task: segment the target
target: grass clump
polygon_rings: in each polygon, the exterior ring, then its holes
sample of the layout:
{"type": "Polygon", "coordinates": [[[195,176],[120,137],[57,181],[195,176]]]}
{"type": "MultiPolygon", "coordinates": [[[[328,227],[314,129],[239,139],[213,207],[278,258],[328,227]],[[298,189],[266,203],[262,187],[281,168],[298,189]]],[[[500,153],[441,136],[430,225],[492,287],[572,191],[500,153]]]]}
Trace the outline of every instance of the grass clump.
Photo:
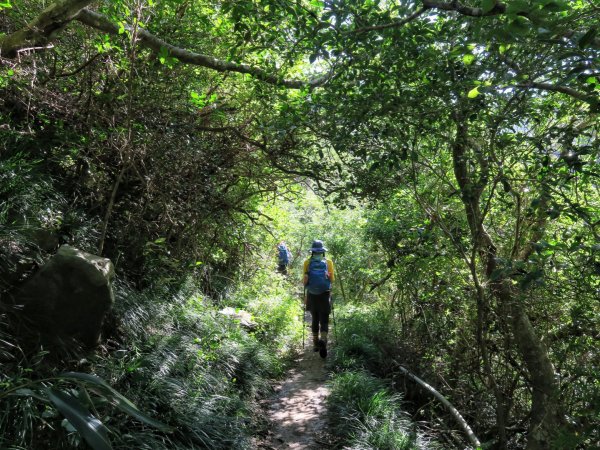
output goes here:
{"type": "Polygon", "coordinates": [[[335,375],[330,383],[331,394],[328,399],[329,417],[333,431],[336,435],[344,438],[345,448],[355,449],[406,450],[415,450],[427,448],[423,439],[419,437],[410,422],[400,408],[401,396],[388,389],[383,381],[364,371],[344,372],[335,375]]]}
{"type": "Polygon", "coordinates": [[[351,305],[339,308],[338,319],[337,340],[330,364],[335,372],[330,383],[331,394],[328,399],[329,419],[332,431],[341,441],[345,448],[351,449],[412,450],[432,448],[432,444],[416,429],[402,409],[402,396],[390,389],[384,378],[388,371],[389,362],[385,356],[397,337],[397,329],[388,312],[376,305],[356,307],[351,305]]]}
{"type": "Polygon", "coordinates": [[[302,323],[302,306],[301,299],[293,296],[293,284],[285,277],[266,267],[259,267],[251,279],[246,282],[238,289],[224,299],[225,304],[251,313],[253,319],[258,325],[258,333],[263,341],[273,346],[280,352],[288,352],[301,341],[302,323]]]}
{"type": "MultiPolygon", "coordinates": [[[[218,312],[222,304],[216,305],[209,299],[194,292],[181,292],[167,300],[158,296],[144,299],[136,292],[128,292],[123,302],[123,329],[128,335],[125,340],[130,344],[123,347],[121,361],[110,360],[102,361],[105,367],[96,367],[114,380],[144,410],[150,410],[181,433],[169,438],[172,442],[160,448],[207,448],[214,449],[237,448],[250,448],[250,437],[258,426],[255,418],[256,399],[270,392],[269,380],[280,375],[283,369],[276,346],[266,342],[260,331],[248,332],[238,322],[218,312]]],[[[159,433],[150,430],[149,434],[133,435],[129,433],[120,436],[123,449],[132,444],[130,440],[155,441],[159,433]]]]}
{"type": "Polygon", "coordinates": [[[389,318],[389,313],[377,306],[360,306],[349,305],[336,309],[337,318],[336,345],[333,360],[333,367],[337,370],[347,370],[364,369],[379,375],[385,375],[389,363],[385,350],[394,346],[394,342],[397,335],[397,331],[394,326],[394,322],[389,318]]]}

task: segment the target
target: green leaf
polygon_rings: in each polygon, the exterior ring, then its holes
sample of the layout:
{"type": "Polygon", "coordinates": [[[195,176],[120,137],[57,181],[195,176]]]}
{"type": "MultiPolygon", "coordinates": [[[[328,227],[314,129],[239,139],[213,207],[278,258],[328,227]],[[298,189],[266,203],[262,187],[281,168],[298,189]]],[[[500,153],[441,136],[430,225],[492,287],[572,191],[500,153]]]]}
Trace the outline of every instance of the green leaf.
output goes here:
{"type": "Polygon", "coordinates": [[[169,56],[169,52],[167,48],[163,46],[163,47],[160,48],[158,55],[159,60],[161,64],[165,64],[169,56]]]}
{"type": "Polygon", "coordinates": [[[34,391],[30,389],[25,388],[21,388],[12,393],[11,395],[16,396],[32,397],[45,403],[49,400],[45,397],[34,391]]]}
{"type": "Polygon", "coordinates": [[[530,11],[530,7],[529,3],[525,0],[514,0],[508,4],[506,9],[506,13],[509,14],[517,14],[530,11]]]}
{"type": "Polygon", "coordinates": [[[527,33],[529,31],[529,27],[530,23],[528,19],[522,16],[517,16],[508,24],[508,31],[512,34],[518,34],[522,35],[527,33]]]}
{"type": "Polygon", "coordinates": [[[86,407],[93,407],[94,404],[89,394],[87,389],[83,386],[80,386],[77,397],[78,397],[78,399],[82,401],[86,407]]]}
{"type": "Polygon", "coordinates": [[[162,431],[168,432],[173,431],[171,427],[150,417],[138,409],[131,401],[114,389],[104,380],[96,376],[89,374],[77,372],[68,372],[60,374],[61,377],[66,378],[75,379],[91,383],[103,389],[105,395],[110,402],[122,411],[144,423],[162,431]]]}
{"type": "Polygon", "coordinates": [[[101,421],[94,416],[86,409],[72,396],[61,391],[53,389],[45,389],[48,397],[58,410],[71,424],[94,450],[113,450],[108,438],[108,430],[101,421]]]}
{"type": "Polygon", "coordinates": [[[543,10],[550,12],[559,12],[564,11],[569,9],[569,5],[564,1],[560,0],[541,0],[541,2],[540,2],[543,6],[543,10]]]}
{"type": "Polygon", "coordinates": [[[581,37],[578,42],[578,46],[582,49],[583,49],[589,46],[594,40],[596,36],[598,31],[596,27],[593,27],[581,37]]]}
{"type": "Polygon", "coordinates": [[[146,414],[142,412],[129,400],[118,392],[114,391],[113,392],[114,397],[112,402],[117,408],[135,418],[141,422],[153,427],[164,432],[170,432],[174,430],[169,426],[150,417],[146,414]]]}
{"type": "Polygon", "coordinates": [[[475,60],[475,56],[472,54],[467,54],[463,56],[463,63],[466,65],[471,65],[475,60]]]}
{"type": "Polygon", "coordinates": [[[479,89],[479,87],[476,87],[474,88],[468,92],[468,98],[474,99],[475,98],[480,94],[479,89]]]}
{"type": "Polygon", "coordinates": [[[482,0],[482,9],[484,14],[489,12],[494,9],[494,8],[496,5],[496,0],[482,0]]]}
{"type": "Polygon", "coordinates": [[[79,380],[80,381],[85,381],[95,385],[103,387],[108,389],[113,390],[113,389],[106,381],[101,378],[97,376],[85,373],[79,372],[64,372],[59,375],[62,378],[79,380]]]}

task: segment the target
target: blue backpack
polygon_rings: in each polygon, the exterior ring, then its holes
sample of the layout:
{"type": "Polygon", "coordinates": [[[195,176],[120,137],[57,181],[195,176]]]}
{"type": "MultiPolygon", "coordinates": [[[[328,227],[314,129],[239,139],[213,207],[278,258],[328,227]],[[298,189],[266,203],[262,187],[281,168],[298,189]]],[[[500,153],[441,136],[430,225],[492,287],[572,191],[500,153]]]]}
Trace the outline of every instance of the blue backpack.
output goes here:
{"type": "Polygon", "coordinates": [[[278,258],[279,260],[279,264],[285,265],[289,265],[289,261],[290,253],[285,245],[281,245],[277,248],[279,249],[279,254],[278,258]]]}
{"type": "Polygon", "coordinates": [[[311,259],[309,263],[308,272],[308,282],[307,289],[309,293],[317,295],[331,290],[331,282],[328,277],[328,269],[326,260],[322,260],[320,261],[311,259]]]}

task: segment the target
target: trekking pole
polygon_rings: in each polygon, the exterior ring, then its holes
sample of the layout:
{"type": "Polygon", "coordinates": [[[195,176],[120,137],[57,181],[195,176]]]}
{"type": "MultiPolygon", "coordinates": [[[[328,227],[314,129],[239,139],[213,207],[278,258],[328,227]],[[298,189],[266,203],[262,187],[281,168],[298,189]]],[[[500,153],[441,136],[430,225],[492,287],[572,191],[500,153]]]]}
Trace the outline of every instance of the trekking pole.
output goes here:
{"type": "Polygon", "coordinates": [[[337,343],[337,327],[335,317],[335,309],[333,300],[333,296],[331,296],[331,309],[333,318],[334,332],[334,336],[337,343]]]}
{"type": "Polygon", "coordinates": [[[303,307],[302,310],[302,338],[303,350],[305,347],[305,330],[306,302],[306,289],[304,289],[303,307]]]}

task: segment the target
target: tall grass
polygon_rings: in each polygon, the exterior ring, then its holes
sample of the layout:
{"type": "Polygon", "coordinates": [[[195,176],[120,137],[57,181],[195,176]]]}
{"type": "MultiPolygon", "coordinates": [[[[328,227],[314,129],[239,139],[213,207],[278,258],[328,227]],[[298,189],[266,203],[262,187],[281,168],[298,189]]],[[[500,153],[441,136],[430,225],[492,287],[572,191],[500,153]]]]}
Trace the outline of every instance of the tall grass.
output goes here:
{"type": "Polygon", "coordinates": [[[376,373],[385,374],[386,361],[384,356],[386,346],[393,344],[396,332],[395,325],[385,311],[376,306],[358,308],[353,306],[339,307],[337,338],[330,365],[335,372],[329,384],[331,391],[328,401],[329,420],[332,432],[341,439],[344,447],[349,449],[412,450],[430,449],[436,447],[415,426],[402,410],[402,396],[391,389],[383,378],[377,377],[376,373]]]}
{"type": "Polygon", "coordinates": [[[390,316],[389,311],[377,305],[367,306],[344,305],[337,310],[336,349],[332,363],[336,370],[359,369],[364,369],[376,374],[384,375],[389,363],[386,357],[386,349],[393,347],[397,340],[398,330],[390,316]]]}
{"type": "MultiPolygon", "coordinates": [[[[252,447],[251,438],[262,425],[256,399],[271,393],[269,380],[283,373],[282,357],[292,346],[299,329],[298,302],[277,288],[256,298],[248,294],[248,288],[230,291],[228,297],[218,302],[204,296],[190,282],[178,291],[156,290],[140,292],[120,282],[117,286],[113,325],[98,353],[63,362],[65,369],[96,374],[129,399],[145,414],[170,426],[174,431],[170,433],[150,426],[116,409],[110,403],[94,401],[93,411],[111,432],[110,439],[114,449],[244,449],[252,447]],[[239,322],[218,312],[229,303],[245,304],[249,311],[254,311],[257,328],[253,331],[246,330],[239,322]]],[[[41,402],[32,395],[7,397],[0,402],[0,448],[68,449],[86,447],[79,435],[52,406],[41,402]]],[[[57,373],[57,369],[47,365],[42,357],[35,361],[14,361],[0,380],[7,389],[57,373]]],[[[66,392],[83,401],[81,388],[64,380],[48,379],[43,384],[66,392]]]]}
{"type": "MultiPolygon", "coordinates": [[[[269,380],[281,374],[280,349],[289,346],[288,339],[295,335],[293,322],[280,321],[280,316],[286,317],[293,305],[289,298],[274,298],[269,295],[252,299],[245,298],[246,293],[234,291],[217,305],[188,287],[167,299],[158,294],[150,298],[140,298],[139,294],[127,290],[121,304],[123,319],[120,329],[127,334],[125,340],[131,343],[128,349],[122,349],[120,361],[108,360],[103,369],[112,375],[117,386],[123,386],[131,398],[157,414],[181,432],[176,441],[182,441],[190,448],[249,448],[249,438],[258,426],[253,412],[256,398],[270,393],[269,380]],[[248,332],[236,321],[219,313],[218,309],[228,304],[228,300],[246,305],[249,309],[266,313],[254,317],[258,324],[257,331],[248,332]]],[[[130,444],[129,440],[123,440],[124,449],[130,444]]]]}
{"type": "Polygon", "coordinates": [[[426,440],[419,436],[407,416],[401,411],[401,396],[393,393],[385,385],[383,381],[365,372],[343,372],[334,376],[330,383],[331,393],[328,399],[329,416],[335,435],[345,437],[346,448],[357,449],[404,450],[415,450],[427,448],[426,440]]]}

